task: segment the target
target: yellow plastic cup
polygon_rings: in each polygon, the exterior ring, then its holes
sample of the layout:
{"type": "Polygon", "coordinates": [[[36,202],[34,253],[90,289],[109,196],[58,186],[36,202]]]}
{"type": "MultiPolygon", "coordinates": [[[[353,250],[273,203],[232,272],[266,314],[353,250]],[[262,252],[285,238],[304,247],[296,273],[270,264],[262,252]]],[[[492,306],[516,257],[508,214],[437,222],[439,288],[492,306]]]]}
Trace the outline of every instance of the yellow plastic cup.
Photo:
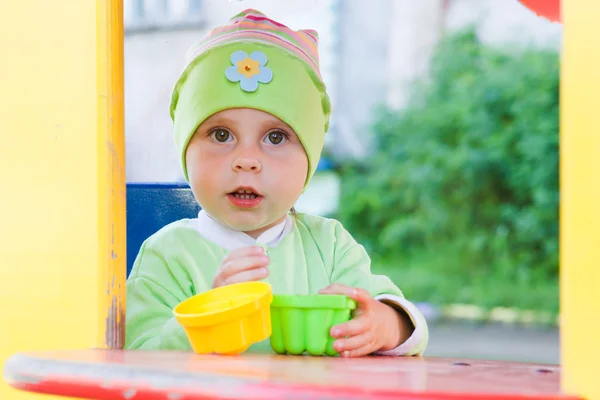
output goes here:
{"type": "Polygon", "coordinates": [[[220,287],[194,296],[182,302],[174,308],[174,313],[177,320],[184,329],[194,352],[200,354],[214,353],[231,355],[243,353],[254,343],[267,339],[271,334],[271,324],[270,305],[273,297],[270,285],[262,282],[247,282],[220,287]]]}

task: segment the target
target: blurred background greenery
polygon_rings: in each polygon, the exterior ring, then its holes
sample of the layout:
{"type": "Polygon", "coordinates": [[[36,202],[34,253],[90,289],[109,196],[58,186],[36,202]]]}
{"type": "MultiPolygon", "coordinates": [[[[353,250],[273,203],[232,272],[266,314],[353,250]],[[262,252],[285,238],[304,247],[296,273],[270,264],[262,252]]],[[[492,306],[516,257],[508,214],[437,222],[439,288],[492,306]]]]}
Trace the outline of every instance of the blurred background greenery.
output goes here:
{"type": "Polygon", "coordinates": [[[372,155],[354,163],[340,163],[341,195],[337,216],[374,257],[374,270],[390,275],[405,291],[407,297],[436,304],[466,303],[488,308],[499,306],[558,313],[558,117],[559,55],[551,50],[529,48],[517,50],[483,44],[471,28],[451,35],[442,40],[435,51],[427,79],[415,83],[406,107],[399,111],[381,108],[373,121],[375,144],[372,155]]]}

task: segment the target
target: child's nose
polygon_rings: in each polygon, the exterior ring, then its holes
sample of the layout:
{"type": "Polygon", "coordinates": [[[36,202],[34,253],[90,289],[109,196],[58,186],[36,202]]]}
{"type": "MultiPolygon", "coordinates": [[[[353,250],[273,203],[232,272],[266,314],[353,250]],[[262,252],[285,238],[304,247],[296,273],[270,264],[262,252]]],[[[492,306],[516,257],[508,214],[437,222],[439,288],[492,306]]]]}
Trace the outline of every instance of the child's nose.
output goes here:
{"type": "Polygon", "coordinates": [[[240,157],[235,160],[232,166],[232,168],[236,172],[246,171],[244,172],[253,172],[257,173],[261,171],[261,164],[256,159],[248,158],[242,158],[240,157]]]}

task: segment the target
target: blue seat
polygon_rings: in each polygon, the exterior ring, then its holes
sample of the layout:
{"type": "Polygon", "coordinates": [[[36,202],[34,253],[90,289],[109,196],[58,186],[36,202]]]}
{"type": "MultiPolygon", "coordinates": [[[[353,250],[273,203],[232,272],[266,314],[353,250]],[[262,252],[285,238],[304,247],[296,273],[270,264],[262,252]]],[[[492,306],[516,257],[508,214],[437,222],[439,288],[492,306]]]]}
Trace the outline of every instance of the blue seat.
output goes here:
{"type": "Polygon", "coordinates": [[[141,245],[147,238],[166,225],[182,218],[195,218],[200,209],[189,186],[185,183],[126,183],[126,198],[127,260],[127,277],[130,272],[141,245]]]}

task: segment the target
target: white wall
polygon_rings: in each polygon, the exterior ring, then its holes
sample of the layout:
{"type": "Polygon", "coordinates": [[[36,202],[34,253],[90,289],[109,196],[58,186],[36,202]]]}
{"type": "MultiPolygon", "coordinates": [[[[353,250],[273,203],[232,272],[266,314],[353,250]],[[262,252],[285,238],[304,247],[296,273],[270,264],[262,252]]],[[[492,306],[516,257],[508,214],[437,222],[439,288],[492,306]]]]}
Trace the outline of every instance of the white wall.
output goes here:
{"type": "Polygon", "coordinates": [[[153,33],[127,36],[125,42],[125,128],[126,150],[126,172],[128,181],[179,181],[183,179],[172,136],[172,125],[169,115],[169,107],[172,88],[184,64],[184,55],[188,48],[196,42],[202,31],[174,31],[159,34],[153,33]]]}

